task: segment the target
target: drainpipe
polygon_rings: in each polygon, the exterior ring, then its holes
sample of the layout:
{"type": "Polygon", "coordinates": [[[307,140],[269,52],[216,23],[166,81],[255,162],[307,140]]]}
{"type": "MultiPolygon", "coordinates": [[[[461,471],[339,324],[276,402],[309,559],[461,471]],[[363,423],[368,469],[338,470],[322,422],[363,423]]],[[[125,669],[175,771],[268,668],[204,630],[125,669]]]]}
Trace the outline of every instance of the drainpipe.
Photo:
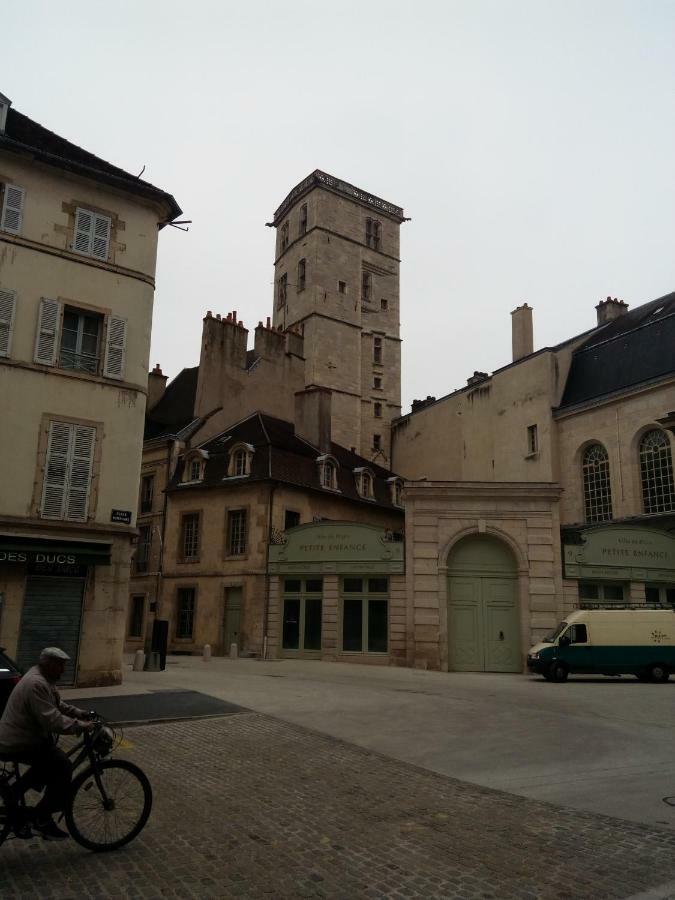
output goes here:
{"type": "MultiPolygon", "coordinates": [[[[157,530],[160,543],[160,551],[156,576],[156,596],[155,619],[161,618],[161,610],[160,595],[162,583],[164,542],[167,515],[168,495],[167,490],[165,486],[164,492],[163,509],[161,531],[157,530]]],[[[170,466],[171,468],[172,444],[172,440],[168,439],[167,444],[166,479],[167,485],[171,477],[170,466]]]]}
{"type": "MultiPolygon", "coordinates": [[[[268,622],[270,591],[269,558],[269,550],[272,533],[273,509],[273,500],[277,485],[274,481],[270,487],[268,511],[268,521],[267,538],[265,552],[265,597],[263,623],[263,651],[262,656],[263,660],[267,660],[268,642],[268,622]]],[[[271,479],[271,446],[268,446],[268,474],[271,479]]]]}

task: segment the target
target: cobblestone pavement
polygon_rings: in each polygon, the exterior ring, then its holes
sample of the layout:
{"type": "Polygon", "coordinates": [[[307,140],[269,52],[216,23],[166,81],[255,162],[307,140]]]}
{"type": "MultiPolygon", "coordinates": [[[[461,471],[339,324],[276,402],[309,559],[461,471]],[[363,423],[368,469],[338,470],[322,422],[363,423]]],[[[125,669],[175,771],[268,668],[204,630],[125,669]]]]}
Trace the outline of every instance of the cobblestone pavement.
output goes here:
{"type": "MultiPolygon", "coordinates": [[[[164,898],[398,898],[496,898],[627,898],[675,880],[675,833],[567,809],[453,780],[262,715],[247,712],[222,718],[137,727],[126,732],[134,747],[118,753],[141,764],[151,778],[156,799],[151,820],[142,835],[124,850],[102,856],[89,853],[71,841],[58,844],[35,840],[6,842],[0,850],[0,898],[164,898]]],[[[665,897],[666,891],[644,896],[665,897]]]]}

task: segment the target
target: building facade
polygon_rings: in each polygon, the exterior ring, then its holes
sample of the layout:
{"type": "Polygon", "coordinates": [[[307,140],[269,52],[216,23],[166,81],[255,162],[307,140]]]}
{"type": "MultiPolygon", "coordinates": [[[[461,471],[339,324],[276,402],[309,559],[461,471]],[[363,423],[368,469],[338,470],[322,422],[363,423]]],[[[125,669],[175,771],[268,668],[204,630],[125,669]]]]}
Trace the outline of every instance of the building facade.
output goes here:
{"type": "Polygon", "coordinates": [[[120,681],[132,541],[134,537],[145,406],[158,230],[181,212],[172,196],[66,141],[10,107],[9,101],[0,95],[0,413],[5,439],[1,443],[0,539],[0,641],[23,666],[32,665],[41,646],[59,643],[72,657],[65,680],[89,685],[120,681]]]}
{"type": "Polygon", "coordinates": [[[394,424],[393,465],[405,477],[409,640],[416,665],[459,670],[521,671],[528,648],[551,630],[564,614],[581,603],[672,605],[675,601],[675,499],[672,463],[672,411],[675,394],[675,294],[629,310],[625,303],[609,298],[597,306],[597,326],[555,347],[532,351],[532,311],[526,304],[512,312],[513,363],[491,374],[475,372],[465,387],[437,401],[431,398],[394,424]]]}

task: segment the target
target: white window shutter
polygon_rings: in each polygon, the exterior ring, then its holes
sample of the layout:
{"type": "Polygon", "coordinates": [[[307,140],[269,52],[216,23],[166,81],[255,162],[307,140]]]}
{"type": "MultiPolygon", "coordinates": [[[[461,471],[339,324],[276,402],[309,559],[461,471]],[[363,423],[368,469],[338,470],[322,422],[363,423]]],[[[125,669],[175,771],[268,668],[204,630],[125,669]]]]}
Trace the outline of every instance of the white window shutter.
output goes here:
{"type": "Polygon", "coordinates": [[[34,357],[34,362],[45,365],[54,365],[56,361],[60,323],[60,302],[52,299],[42,298],[40,306],[34,357]]]}
{"type": "Polygon", "coordinates": [[[94,215],[89,211],[77,207],[76,214],[73,248],[76,252],[89,255],[91,251],[91,246],[94,223],[94,215]]]}
{"type": "Polygon", "coordinates": [[[44,474],[41,513],[42,518],[57,519],[62,519],[64,515],[68,476],[68,471],[71,451],[70,447],[72,433],[74,426],[66,423],[52,422],[50,426],[45,470],[44,474]]]}
{"type": "Polygon", "coordinates": [[[114,378],[122,379],[124,375],[126,347],[127,320],[114,316],[109,316],[107,326],[106,355],[105,354],[104,376],[114,378]]]}
{"type": "Polygon", "coordinates": [[[111,221],[109,217],[93,214],[94,223],[91,248],[91,254],[95,257],[102,260],[107,261],[109,253],[109,245],[111,221]]]}
{"type": "Polygon", "coordinates": [[[2,212],[0,218],[0,228],[18,235],[21,231],[25,189],[9,184],[5,184],[2,208],[2,212]]]}
{"type": "Polygon", "coordinates": [[[16,292],[0,289],[0,357],[8,357],[10,353],[16,302],[16,292]]]}
{"type": "Polygon", "coordinates": [[[65,518],[72,521],[87,521],[88,506],[96,431],[95,427],[76,425],[72,425],[73,430],[70,453],[65,518]]]}

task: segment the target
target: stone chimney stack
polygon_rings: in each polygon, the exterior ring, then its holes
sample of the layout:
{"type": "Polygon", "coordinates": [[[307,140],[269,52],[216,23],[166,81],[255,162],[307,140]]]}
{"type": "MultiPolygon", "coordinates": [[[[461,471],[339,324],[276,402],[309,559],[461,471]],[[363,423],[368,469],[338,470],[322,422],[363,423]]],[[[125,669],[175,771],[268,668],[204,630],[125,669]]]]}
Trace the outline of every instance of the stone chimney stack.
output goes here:
{"type": "Polygon", "coordinates": [[[331,406],[332,392],[325,388],[316,387],[295,392],[295,434],[319,449],[323,453],[330,453],[331,443],[331,406]]]}
{"type": "Polygon", "coordinates": [[[532,309],[526,302],[511,312],[512,320],[512,361],[515,361],[533,353],[533,328],[532,309]]]}
{"type": "Polygon", "coordinates": [[[148,374],[147,411],[151,410],[161,399],[165,391],[168,377],[163,374],[160,364],[156,364],[155,368],[148,374]]]}
{"type": "Polygon", "coordinates": [[[628,304],[623,301],[608,296],[605,301],[601,301],[596,307],[597,315],[597,325],[601,326],[619,317],[628,311],[628,304]]]}

